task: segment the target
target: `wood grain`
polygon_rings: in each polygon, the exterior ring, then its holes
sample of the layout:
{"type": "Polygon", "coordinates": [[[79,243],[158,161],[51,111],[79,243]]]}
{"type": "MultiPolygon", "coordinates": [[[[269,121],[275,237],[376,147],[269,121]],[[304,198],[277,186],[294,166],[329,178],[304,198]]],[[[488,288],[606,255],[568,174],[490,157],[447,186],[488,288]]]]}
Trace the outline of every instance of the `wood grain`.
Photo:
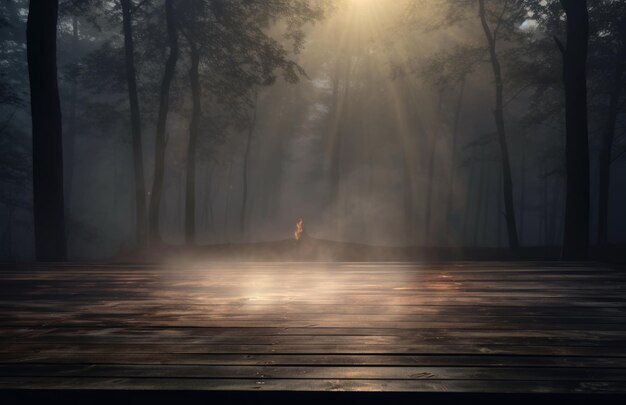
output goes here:
{"type": "Polygon", "coordinates": [[[346,391],[532,393],[626,393],[626,273],[622,268],[590,263],[261,263],[201,263],[172,265],[96,264],[2,264],[0,271],[0,389],[127,389],[131,390],[346,391]]]}

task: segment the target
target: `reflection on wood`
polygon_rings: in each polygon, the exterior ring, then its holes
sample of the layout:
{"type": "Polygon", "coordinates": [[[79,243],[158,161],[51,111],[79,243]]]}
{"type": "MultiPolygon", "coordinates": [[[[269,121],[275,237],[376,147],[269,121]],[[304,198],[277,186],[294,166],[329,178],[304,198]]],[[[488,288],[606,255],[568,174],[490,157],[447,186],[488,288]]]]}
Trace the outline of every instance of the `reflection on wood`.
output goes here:
{"type": "Polygon", "coordinates": [[[97,389],[272,390],[318,390],[524,393],[539,392],[567,393],[582,392],[626,393],[626,274],[619,268],[571,264],[477,263],[421,264],[399,263],[225,263],[163,266],[133,265],[4,265],[0,273],[0,388],[97,389]]]}

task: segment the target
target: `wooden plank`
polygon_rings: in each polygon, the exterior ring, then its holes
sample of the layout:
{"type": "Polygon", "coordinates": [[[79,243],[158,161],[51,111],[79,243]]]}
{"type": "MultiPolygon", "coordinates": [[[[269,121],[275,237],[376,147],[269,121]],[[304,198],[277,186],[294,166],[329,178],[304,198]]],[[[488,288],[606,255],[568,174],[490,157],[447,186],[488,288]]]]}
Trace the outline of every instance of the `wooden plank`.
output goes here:
{"type": "Polygon", "coordinates": [[[533,317],[558,317],[565,320],[580,317],[626,317],[626,308],[587,307],[578,309],[573,314],[571,307],[545,307],[538,305],[524,307],[503,305],[499,306],[491,305],[487,306],[475,305],[469,313],[466,305],[389,305],[385,304],[375,305],[351,305],[337,306],[333,304],[313,303],[288,303],[280,306],[265,302],[244,302],[230,305],[220,304],[215,305],[190,302],[181,303],[180,301],[172,302],[136,300],[131,301],[115,299],[103,302],[78,301],[74,300],[70,303],[50,300],[34,301],[12,301],[10,305],[0,301],[0,312],[11,314],[26,311],[35,313],[56,312],[76,312],[76,305],[88,305],[93,312],[140,312],[149,315],[156,311],[192,313],[196,312],[222,314],[316,314],[420,314],[425,315],[510,317],[515,318],[526,316],[533,317]]]}
{"type": "Polygon", "coordinates": [[[319,335],[315,336],[299,335],[239,335],[235,334],[210,336],[173,336],[163,333],[153,333],[148,335],[138,336],[117,336],[112,334],[43,335],[8,339],[4,338],[0,340],[5,345],[18,344],[30,344],[35,345],[43,343],[64,344],[108,344],[113,345],[148,344],[172,344],[217,345],[225,344],[234,345],[287,345],[316,346],[333,344],[345,346],[352,345],[363,345],[367,346],[378,345],[400,346],[431,345],[478,345],[543,346],[626,347],[626,336],[621,336],[617,333],[612,336],[573,337],[561,336],[486,336],[457,336],[451,336],[446,333],[435,336],[401,335],[386,335],[382,336],[374,335],[361,336],[351,335],[319,335]]]}
{"type": "MultiPolygon", "coordinates": [[[[404,329],[438,330],[443,329],[472,330],[516,330],[529,328],[536,329],[559,330],[573,331],[577,330],[620,331],[626,331],[626,326],[622,323],[595,323],[591,324],[579,323],[567,323],[551,324],[546,322],[542,323],[519,323],[511,322],[505,323],[487,322],[465,322],[461,323],[445,322],[381,322],[337,321],[271,321],[272,325],[278,328],[336,328],[340,327],[349,328],[404,329]]],[[[257,328],[267,326],[268,323],[262,320],[242,321],[229,321],[225,320],[213,321],[209,318],[191,318],[182,320],[178,318],[166,319],[130,319],[123,317],[90,316],[83,319],[73,319],[61,317],[35,318],[29,320],[13,319],[1,321],[5,326],[16,327],[61,327],[65,326],[89,328],[144,328],[148,327],[163,328],[257,328]]]]}
{"type": "Polygon", "coordinates": [[[236,345],[218,344],[214,345],[174,344],[129,344],[121,345],[107,344],[101,345],[84,343],[80,345],[68,344],[28,344],[13,343],[2,345],[1,352],[10,352],[20,351],[28,353],[67,354],[144,353],[171,353],[240,354],[269,354],[273,353],[292,354],[382,354],[414,355],[427,354],[472,355],[488,354],[513,355],[599,356],[604,357],[626,357],[626,347],[559,346],[513,346],[504,344],[500,345],[483,345],[479,344],[471,345],[425,345],[372,345],[366,346],[329,344],[322,345],[236,345]]]}
{"type": "Polygon", "coordinates": [[[64,364],[68,363],[81,364],[135,364],[206,365],[244,365],[305,366],[315,365],[336,366],[444,366],[511,367],[557,367],[580,368],[626,368],[626,358],[620,357],[579,356],[575,357],[559,356],[529,356],[469,355],[371,355],[287,354],[235,354],[167,353],[143,353],[74,354],[68,353],[53,354],[22,352],[12,352],[10,353],[0,353],[0,363],[64,364]]]}
{"type": "Polygon", "coordinates": [[[79,339],[83,337],[90,337],[103,338],[107,337],[125,339],[144,339],[154,337],[165,339],[194,339],[208,337],[282,337],[287,336],[306,337],[310,340],[320,336],[358,337],[383,336],[417,338],[450,337],[479,338],[534,337],[578,339],[582,341],[586,339],[619,339],[625,336],[624,331],[524,329],[496,330],[490,329],[481,330],[447,329],[390,329],[362,328],[213,328],[184,327],[180,328],[84,328],[64,327],[58,328],[38,327],[36,328],[6,328],[0,329],[0,339],[7,341],[35,338],[40,338],[44,339],[48,336],[58,339],[79,339]]]}
{"type": "Polygon", "coordinates": [[[156,379],[144,378],[113,378],[29,377],[2,377],[0,381],[0,389],[14,389],[18,387],[29,389],[57,389],[74,390],[78,389],[119,390],[143,390],[234,391],[324,391],[397,392],[448,392],[471,393],[504,393],[509,394],[526,393],[626,393],[626,383],[619,381],[503,381],[496,380],[488,381],[469,380],[343,380],[321,379],[312,380],[306,379],[190,379],[160,378],[156,379]]]}
{"type": "Polygon", "coordinates": [[[85,314],[77,314],[73,312],[42,312],[18,311],[8,314],[0,314],[0,321],[6,328],[10,323],[63,320],[72,321],[116,320],[123,321],[139,317],[156,323],[177,321],[182,322],[210,322],[216,325],[222,323],[226,325],[230,322],[265,322],[265,324],[276,322],[283,324],[290,322],[326,323],[351,324],[358,322],[365,324],[419,323],[427,326],[431,325],[444,324],[445,329],[454,329],[454,324],[461,328],[465,325],[493,324],[499,322],[510,324],[517,324],[521,327],[531,327],[535,325],[583,325],[588,326],[597,324],[602,325],[617,325],[617,329],[624,325],[626,318],[609,316],[595,317],[569,317],[503,316],[441,315],[405,314],[330,314],[284,313],[270,314],[266,313],[256,314],[236,313],[216,314],[199,311],[155,311],[149,318],[139,311],[91,311],[85,314]]]}
{"type": "Polygon", "coordinates": [[[341,366],[225,366],[173,365],[124,365],[46,364],[0,364],[0,377],[48,377],[113,378],[179,378],[228,379],[232,378],[253,379],[328,379],[407,380],[505,380],[542,381],[626,381],[626,369],[604,368],[544,368],[526,367],[522,368],[506,367],[398,367],[380,366],[376,367],[360,366],[345,367],[341,366]]]}
{"type": "Polygon", "coordinates": [[[550,263],[456,263],[434,264],[396,263],[218,263],[194,266],[78,265],[69,264],[0,266],[0,387],[60,388],[162,389],[303,390],[458,390],[462,392],[626,392],[626,271],[594,264],[550,263]]]}

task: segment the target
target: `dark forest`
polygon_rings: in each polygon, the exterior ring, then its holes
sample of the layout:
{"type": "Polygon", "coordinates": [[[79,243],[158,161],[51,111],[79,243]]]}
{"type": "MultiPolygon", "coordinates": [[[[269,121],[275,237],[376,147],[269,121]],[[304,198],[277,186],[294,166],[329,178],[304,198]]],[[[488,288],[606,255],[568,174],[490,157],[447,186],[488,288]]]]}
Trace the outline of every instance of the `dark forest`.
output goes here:
{"type": "Polygon", "coordinates": [[[0,251],[4,259],[112,259],[167,246],[245,244],[290,239],[297,221],[302,217],[307,236],[322,240],[381,246],[449,248],[497,248],[519,253],[542,246],[546,255],[585,259],[590,244],[594,252],[626,242],[626,217],[623,213],[626,147],[624,122],[626,33],[626,4],[622,1],[593,1],[588,8],[566,1],[379,1],[371,0],[171,1],[167,2],[74,0],[38,2],[2,1],[0,19],[2,66],[0,81],[1,186],[0,251]]]}
{"type": "Polygon", "coordinates": [[[626,97],[626,0],[0,0],[0,404],[69,403],[299,404],[342,403],[526,405],[530,403],[626,404],[626,97]]]}

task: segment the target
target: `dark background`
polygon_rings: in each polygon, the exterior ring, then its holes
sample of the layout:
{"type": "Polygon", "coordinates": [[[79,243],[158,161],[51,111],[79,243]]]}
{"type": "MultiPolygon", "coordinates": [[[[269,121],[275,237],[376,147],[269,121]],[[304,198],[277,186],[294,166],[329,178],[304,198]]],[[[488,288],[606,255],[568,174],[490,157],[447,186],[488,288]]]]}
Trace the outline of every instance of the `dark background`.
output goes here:
{"type": "MultiPolygon", "coordinates": [[[[360,0],[330,1],[173,1],[179,55],[170,88],[159,227],[156,238],[138,234],[135,160],[122,1],[60,1],[57,31],[57,72],[62,118],[65,228],[69,259],[105,259],[128,257],[147,245],[248,243],[291,239],[297,219],[303,218],[306,235],[313,238],[387,246],[509,248],[501,152],[494,116],[496,83],[477,1],[360,0]],[[189,238],[189,183],[195,186],[194,230],[189,238]],[[198,56],[197,83],[191,82],[194,46],[198,56]],[[190,151],[191,120],[195,117],[197,145],[190,151]],[[195,180],[188,181],[190,155],[195,159],[195,180]],[[199,90],[197,109],[194,115],[193,89],[199,90]]],[[[496,54],[502,69],[505,134],[509,154],[517,236],[522,247],[552,247],[551,258],[564,238],[566,131],[562,56],[555,40],[566,43],[565,15],[559,1],[486,1],[485,19],[496,34],[496,54]]],[[[626,1],[598,0],[589,3],[590,36],[587,69],[590,163],[590,242],[594,245],[626,243],[626,191],[626,140],[625,125],[626,1]],[[610,177],[606,210],[599,199],[602,184],[601,159],[609,149],[610,177]],[[608,229],[598,229],[601,217],[607,217],[608,229]]],[[[32,173],[32,129],[26,39],[29,1],[3,0],[0,9],[0,258],[22,260],[35,258],[32,173]]],[[[137,85],[147,217],[155,169],[157,125],[165,67],[170,54],[165,1],[129,1],[137,85]]]]}

